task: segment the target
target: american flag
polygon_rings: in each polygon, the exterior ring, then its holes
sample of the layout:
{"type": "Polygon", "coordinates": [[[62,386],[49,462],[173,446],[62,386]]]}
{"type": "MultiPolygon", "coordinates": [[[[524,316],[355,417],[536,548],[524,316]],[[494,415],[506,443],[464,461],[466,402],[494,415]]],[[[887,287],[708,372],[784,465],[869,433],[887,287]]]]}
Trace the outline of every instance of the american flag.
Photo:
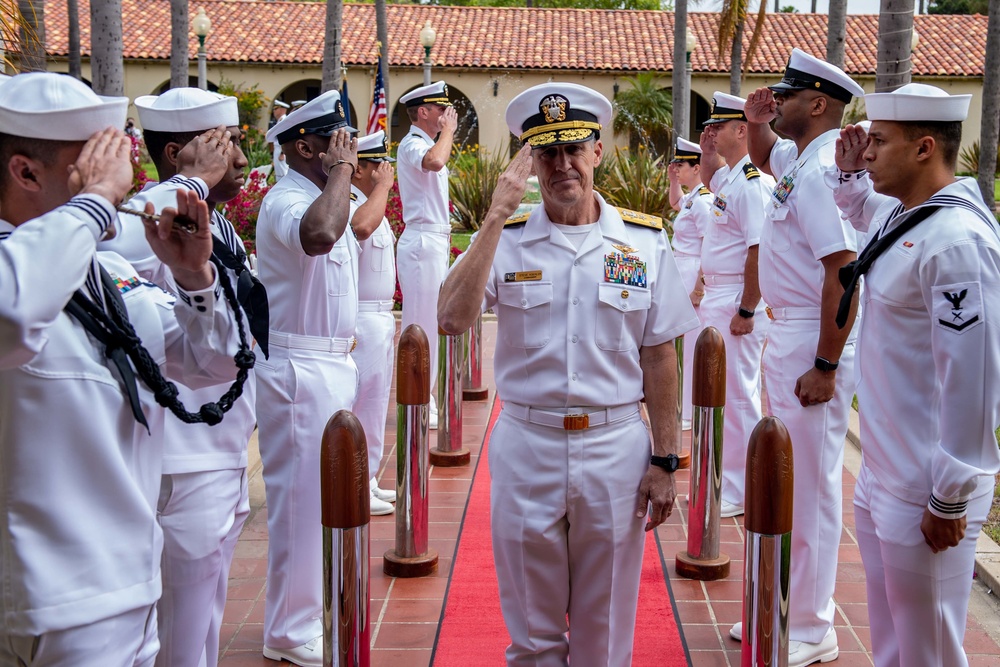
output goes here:
{"type": "Polygon", "coordinates": [[[384,81],[382,69],[380,60],[375,77],[372,101],[368,118],[366,130],[366,135],[372,134],[378,131],[387,129],[387,116],[384,81]]]}

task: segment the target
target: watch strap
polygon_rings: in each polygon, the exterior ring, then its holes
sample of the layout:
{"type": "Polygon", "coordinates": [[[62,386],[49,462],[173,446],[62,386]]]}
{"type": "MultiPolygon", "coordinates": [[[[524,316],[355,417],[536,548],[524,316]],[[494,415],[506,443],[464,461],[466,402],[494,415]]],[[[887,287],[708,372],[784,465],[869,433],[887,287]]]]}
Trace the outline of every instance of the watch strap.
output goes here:
{"type": "Polygon", "coordinates": [[[676,471],[679,467],[679,457],[675,454],[670,453],[665,456],[651,456],[650,461],[651,465],[662,468],[667,472],[672,473],[676,471]]]}

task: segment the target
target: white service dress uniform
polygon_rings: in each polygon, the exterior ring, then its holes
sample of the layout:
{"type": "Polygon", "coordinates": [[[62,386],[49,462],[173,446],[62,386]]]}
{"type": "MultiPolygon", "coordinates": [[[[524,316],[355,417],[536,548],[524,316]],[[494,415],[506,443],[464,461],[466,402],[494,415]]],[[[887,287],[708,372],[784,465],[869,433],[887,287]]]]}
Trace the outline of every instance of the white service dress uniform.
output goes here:
{"type": "Polygon", "coordinates": [[[405,226],[397,244],[397,271],[403,299],[401,330],[414,323],[423,328],[430,345],[431,394],[433,398],[438,372],[438,339],[437,306],[440,287],[447,273],[450,250],[449,174],[447,166],[436,172],[425,170],[422,165],[423,158],[435,143],[433,138],[416,126],[411,126],[409,134],[400,141],[397,152],[397,176],[405,226]]]}
{"type": "MultiPolygon", "coordinates": [[[[393,247],[395,239],[388,221],[384,216],[379,226],[366,240],[360,242],[358,269],[358,290],[357,345],[352,353],[360,378],[358,392],[353,411],[364,428],[368,447],[369,478],[376,478],[383,453],[387,414],[392,382],[396,320],[392,312],[396,278],[393,247]]],[[[351,217],[368,198],[361,191],[352,185],[351,217]]]]}
{"type": "MultiPolygon", "coordinates": [[[[685,194],[679,202],[680,209],[673,221],[673,235],[671,244],[677,267],[685,290],[690,294],[698,284],[704,235],[711,216],[712,192],[704,185],[685,194]]],[[[700,328],[685,334],[683,348],[683,373],[682,418],[685,422],[690,422],[692,415],[692,401],[693,359],[695,346],[700,328]]],[[[700,305],[694,309],[700,315],[700,305]]]]}
{"type": "Polygon", "coordinates": [[[763,301],[757,306],[752,333],[736,337],[730,333],[730,322],[739,309],[743,291],[744,272],[748,249],[759,244],[767,192],[774,181],[753,166],[746,155],[739,162],[716,173],[712,180],[713,201],[702,247],[701,265],[705,289],[700,309],[702,327],[714,326],[721,333],[726,347],[726,398],[723,441],[722,500],[740,507],[744,505],[746,455],[750,434],[761,418],[760,364],[767,328],[763,301]]]}
{"type": "Polygon", "coordinates": [[[803,408],[795,394],[796,379],[814,367],[820,332],[820,306],[825,272],[821,259],[838,251],[857,251],[855,231],[841,217],[826,180],[828,171],[835,170],[834,149],[839,130],[834,129],[817,136],[799,155],[794,141],[777,140],[769,156],[772,171],[780,176],[768,199],[759,257],[761,291],[772,319],[763,363],[770,415],[778,416],[789,432],[794,452],[794,490],[789,625],[790,640],[819,644],[833,627],[835,612],[833,599],[842,526],[842,474],[844,447],[853,393],[853,375],[856,333],[851,332],[839,359],[833,400],[803,408]]]}
{"type": "Polygon", "coordinates": [[[539,205],[523,225],[508,225],[503,231],[486,288],[484,306],[497,312],[498,334],[494,362],[498,392],[505,404],[489,441],[492,537],[503,614],[512,642],[506,653],[508,665],[557,666],[569,662],[576,667],[630,664],[646,520],[635,516],[636,493],[649,464],[652,443],[637,406],[644,393],[638,354],[641,347],[665,344],[699,325],[678,273],[664,231],[622,222],[622,214],[597,196],[602,211],[598,222],[581,228],[554,225],[539,205]],[[565,414],[589,413],[589,429],[564,431],[565,414]],[[567,640],[567,613],[572,627],[567,640]],[[575,243],[567,236],[583,235],[575,243]]]}
{"type": "MultiPolygon", "coordinates": [[[[156,664],[172,667],[213,667],[218,663],[219,637],[228,588],[228,579],[235,547],[249,511],[247,468],[247,446],[256,425],[254,376],[252,369],[240,395],[220,425],[185,424],[175,418],[166,421],[162,483],[157,516],[165,535],[162,562],[163,594],[157,606],[161,647],[156,664]]],[[[142,278],[173,292],[177,289],[167,267],[154,255],[145,239],[144,226],[137,217],[125,216],[122,234],[99,247],[116,250],[132,263],[142,278]]],[[[179,188],[195,191],[203,201],[210,191],[202,179],[175,176],[162,183],[148,183],[126,206],[139,211],[150,201],[157,212],[176,205],[176,193],[179,188]]],[[[189,388],[181,381],[176,383],[182,403],[193,408],[218,399],[230,388],[231,382],[200,389],[189,388]]],[[[236,254],[245,253],[244,245],[230,222],[213,209],[210,229],[236,254]]],[[[226,270],[235,290],[236,278],[232,271],[226,270]]],[[[263,355],[257,347],[256,356],[263,360],[263,355]]],[[[244,314],[244,328],[249,325],[244,314]]]]}
{"type": "Polygon", "coordinates": [[[358,309],[357,244],[352,233],[345,231],[328,255],[308,256],[302,248],[299,233],[301,218],[322,191],[302,174],[293,169],[269,191],[262,202],[256,236],[259,278],[267,289],[270,309],[269,360],[257,359],[257,403],[258,435],[267,498],[269,543],[264,640],[265,646],[284,650],[300,646],[322,635],[322,543],[319,464],[322,434],[327,421],[337,410],[353,408],[358,388],[358,373],[350,351],[354,344],[358,309]]]}
{"type": "MultiPolygon", "coordinates": [[[[1000,421],[1000,248],[995,221],[986,209],[974,179],[962,177],[910,211],[935,204],[942,207],[914,227],[877,259],[866,275],[858,346],[857,381],[862,459],[854,503],[858,540],[865,569],[875,666],[967,666],[963,645],[978,535],[990,509],[995,475],[1000,469],[1000,455],[993,430],[1000,421]],[[926,543],[919,526],[927,508],[939,518],[967,518],[966,533],[959,545],[934,554],[926,543]]],[[[872,193],[869,179],[863,174],[838,188],[838,201],[854,225],[875,235],[894,228],[907,217],[897,200],[872,193]]]]}
{"type": "Polygon", "coordinates": [[[5,583],[0,598],[0,664],[99,666],[152,665],[158,645],[154,606],[161,593],[160,561],[163,536],[155,515],[160,490],[165,421],[178,419],[156,404],[152,393],[138,380],[139,398],[150,429],[137,422],[104,350],[63,307],[78,287],[92,299],[101,299],[97,260],[117,286],[138,336],[165,374],[196,387],[232,381],[236,372],[232,357],[238,346],[234,322],[217,284],[176,298],[141,278],[117,253],[96,252],[96,241],[117,216],[114,207],[100,196],[82,195],[19,228],[0,220],[0,367],[0,493],[4,498],[4,518],[0,525],[0,575],[5,583]]]}

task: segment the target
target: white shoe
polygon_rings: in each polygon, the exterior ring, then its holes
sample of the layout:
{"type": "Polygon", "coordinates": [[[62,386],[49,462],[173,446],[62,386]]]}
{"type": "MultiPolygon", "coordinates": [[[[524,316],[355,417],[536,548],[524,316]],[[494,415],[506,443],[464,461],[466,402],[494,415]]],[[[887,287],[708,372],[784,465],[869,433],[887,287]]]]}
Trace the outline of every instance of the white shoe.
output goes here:
{"type": "Polygon", "coordinates": [[[789,654],[788,667],[803,667],[817,662],[825,663],[837,660],[839,653],[838,641],[835,631],[832,627],[820,643],[813,643],[794,641],[789,641],[789,654]]]}
{"type": "Polygon", "coordinates": [[[372,491],[370,498],[370,514],[373,516],[382,516],[392,514],[395,509],[394,505],[381,499],[372,491]]]}
{"type": "Polygon", "coordinates": [[[380,488],[375,478],[370,479],[370,490],[373,496],[382,501],[395,503],[396,499],[396,493],[394,489],[389,490],[380,488]]]}
{"type": "Polygon", "coordinates": [[[275,649],[264,646],[263,651],[264,657],[271,660],[279,661],[284,660],[303,667],[323,667],[323,651],[321,643],[322,635],[298,647],[286,649],[275,649]]]}
{"type": "Polygon", "coordinates": [[[732,626],[729,631],[729,636],[733,639],[737,641],[742,642],[742,632],[743,626],[742,621],[732,626]]]}
{"type": "Polygon", "coordinates": [[[735,517],[744,514],[744,507],[724,500],[721,502],[720,513],[720,518],[726,518],[735,517]]]}

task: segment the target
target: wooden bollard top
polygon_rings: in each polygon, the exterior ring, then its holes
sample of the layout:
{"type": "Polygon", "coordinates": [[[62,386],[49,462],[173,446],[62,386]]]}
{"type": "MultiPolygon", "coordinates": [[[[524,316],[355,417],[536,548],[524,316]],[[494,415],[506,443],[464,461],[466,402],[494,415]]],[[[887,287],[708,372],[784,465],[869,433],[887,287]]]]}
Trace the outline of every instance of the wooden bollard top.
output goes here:
{"type": "Polygon", "coordinates": [[[760,534],[777,535],[791,532],[793,522],[793,453],[791,439],[783,423],[777,417],[765,417],[755,427],[749,439],[746,469],[746,488],[745,529],[760,534]]]}
{"type": "Polygon", "coordinates": [[[368,524],[370,520],[370,495],[367,445],[363,427],[353,413],[347,410],[340,410],[329,419],[323,433],[321,448],[321,499],[322,513],[321,520],[324,527],[342,529],[354,528],[368,524]]]}
{"type": "Polygon", "coordinates": [[[693,361],[692,392],[692,405],[698,407],[724,407],[726,394],[726,351],[723,336],[716,328],[709,326],[702,331],[696,342],[693,361]]]}
{"type": "Polygon", "coordinates": [[[423,405],[430,403],[430,354],[428,336],[419,325],[411,324],[401,333],[397,349],[397,405],[423,405]]]}

